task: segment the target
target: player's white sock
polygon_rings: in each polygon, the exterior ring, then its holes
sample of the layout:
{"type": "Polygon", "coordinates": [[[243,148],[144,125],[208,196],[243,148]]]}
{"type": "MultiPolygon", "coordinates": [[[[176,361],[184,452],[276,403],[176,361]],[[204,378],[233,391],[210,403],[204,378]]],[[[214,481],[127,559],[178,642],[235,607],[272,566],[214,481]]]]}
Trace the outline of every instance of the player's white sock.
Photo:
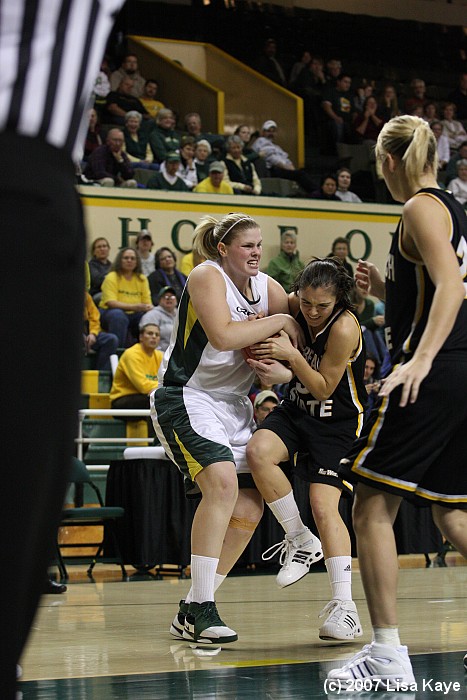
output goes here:
{"type": "Polygon", "coordinates": [[[401,643],[399,635],[399,631],[397,627],[389,627],[385,628],[377,627],[373,627],[373,640],[377,643],[397,648],[397,647],[401,646],[401,643]]]}
{"type": "Polygon", "coordinates": [[[344,601],[352,600],[351,585],[351,556],[337,556],[326,559],[325,563],[331,587],[332,598],[344,601]]]}
{"type": "Polygon", "coordinates": [[[290,493],[283,497],[277,500],[267,504],[278,521],[288,535],[295,536],[306,530],[306,527],[302,521],[292,490],[290,493]]]}
{"type": "MultiPolygon", "coordinates": [[[[214,585],[214,591],[215,593],[225,579],[227,575],[222,575],[217,573],[215,574],[214,585]]],[[[189,604],[193,600],[192,595],[192,587],[190,587],[190,589],[186,597],[185,598],[185,603],[189,604]]]]}
{"type": "Polygon", "coordinates": [[[206,557],[197,555],[191,555],[191,575],[192,579],[191,596],[191,602],[201,603],[207,601],[214,601],[214,582],[219,559],[217,558],[206,557]]]}

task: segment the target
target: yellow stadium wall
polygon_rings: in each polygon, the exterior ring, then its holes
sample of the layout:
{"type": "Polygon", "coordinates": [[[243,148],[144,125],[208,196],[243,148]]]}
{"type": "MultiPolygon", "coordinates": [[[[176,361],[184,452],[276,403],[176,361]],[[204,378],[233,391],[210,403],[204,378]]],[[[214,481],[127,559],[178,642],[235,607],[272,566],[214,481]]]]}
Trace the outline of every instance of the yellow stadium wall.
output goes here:
{"type": "Polygon", "coordinates": [[[350,243],[351,259],[356,260],[360,257],[368,257],[383,271],[391,237],[395,230],[402,209],[398,205],[334,203],[316,200],[288,198],[210,195],[190,193],[184,194],[155,191],[89,187],[80,187],[80,192],[84,206],[89,243],[98,236],[105,236],[110,242],[112,260],[120,246],[134,243],[136,235],[144,227],[151,232],[156,248],[165,245],[177,251],[178,260],[191,249],[193,230],[203,215],[209,214],[219,218],[232,211],[242,211],[255,218],[262,230],[264,249],[261,268],[265,269],[269,260],[278,252],[281,231],[292,228],[298,235],[298,247],[304,262],[312,256],[325,256],[330,253],[332,241],[339,236],[347,237],[350,243]]]}

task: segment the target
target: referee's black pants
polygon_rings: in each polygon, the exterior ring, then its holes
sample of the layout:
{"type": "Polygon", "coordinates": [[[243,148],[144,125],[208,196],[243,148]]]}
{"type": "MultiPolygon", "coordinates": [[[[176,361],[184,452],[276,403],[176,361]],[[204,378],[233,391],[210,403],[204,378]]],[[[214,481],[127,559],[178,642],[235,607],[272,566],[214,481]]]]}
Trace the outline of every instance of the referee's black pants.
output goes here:
{"type": "Polygon", "coordinates": [[[0,396],[2,435],[0,446],[0,552],[2,567],[0,582],[0,672],[2,700],[15,698],[15,668],[20,659],[44,584],[48,564],[53,555],[53,546],[65,492],[77,423],[80,383],[80,355],[82,335],[84,281],[84,231],[81,206],[75,187],[74,168],[69,156],[39,140],[4,132],[0,136],[0,214],[3,266],[0,276],[0,396]]]}

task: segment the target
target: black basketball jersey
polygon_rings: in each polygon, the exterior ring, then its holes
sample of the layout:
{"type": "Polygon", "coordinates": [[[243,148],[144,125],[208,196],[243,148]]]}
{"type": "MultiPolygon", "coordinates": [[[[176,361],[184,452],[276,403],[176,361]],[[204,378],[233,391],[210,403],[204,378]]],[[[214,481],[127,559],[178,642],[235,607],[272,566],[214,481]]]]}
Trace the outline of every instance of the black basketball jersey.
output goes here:
{"type": "Polygon", "coordinates": [[[305,333],[306,344],[303,354],[309,365],[318,372],[321,360],[326,350],[330,332],[334,324],[343,313],[349,313],[355,321],[359,331],[359,338],[358,347],[353,357],[349,359],[344,373],[334,392],[327,400],[319,401],[303,385],[295,375],[289,384],[288,399],[299,408],[313,417],[331,422],[360,416],[363,420],[363,413],[367,400],[367,392],[363,382],[365,359],[365,353],[362,333],[360,325],[355,315],[340,308],[330,319],[324,329],[317,334],[316,339],[312,340],[309,327],[303,315],[300,311],[296,319],[305,333]]]}
{"type": "MultiPolygon", "coordinates": [[[[385,286],[386,290],[385,329],[387,346],[394,364],[411,357],[417,347],[426,325],[435,291],[435,287],[423,263],[417,261],[404,252],[402,246],[403,222],[401,218],[393,238],[386,266],[385,286]]],[[[444,206],[451,221],[451,231],[450,240],[459,261],[460,273],[466,288],[466,295],[453,328],[439,352],[467,351],[467,218],[464,210],[451,193],[435,188],[426,188],[421,190],[414,196],[427,195],[435,198],[444,206]]]]}

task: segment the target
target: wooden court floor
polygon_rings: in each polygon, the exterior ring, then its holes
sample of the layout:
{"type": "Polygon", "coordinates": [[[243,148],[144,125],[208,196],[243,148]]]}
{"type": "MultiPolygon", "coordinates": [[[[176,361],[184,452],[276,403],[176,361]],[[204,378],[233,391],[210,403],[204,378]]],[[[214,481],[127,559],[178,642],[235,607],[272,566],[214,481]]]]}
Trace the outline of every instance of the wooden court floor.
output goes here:
{"type": "MultiPolygon", "coordinates": [[[[120,582],[116,568],[112,576],[103,575],[101,580],[89,581],[83,573],[73,574],[66,595],[43,595],[28,645],[22,660],[23,678],[18,687],[24,700],[108,700],[122,698],[134,700],[237,699],[273,700],[322,698],[326,696],[325,680],[327,671],[370,641],[370,626],[359,573],[355,572],[353,589],[364,630],[363,637],[351,644],[322,642],[318,637],[319,613],[328,601],[329,591],[327,576],[323,569],[313,572],[295,585],[283,590],[277,589],[274,573],[235,575],[227,578],[217,593],[218,608],[225,622],[239,633],[239,641],[226,647],[216,656],[199,656],[187,644],[172,638],[167,631],[190,582],[177,579],[154,580],[149,576],[133,576],[129,582],[120,582]]],[[[401,637],[411,650],[418,685],[416,693],[365,693],[352,696],[377,699],[467,698],[467,682],[462,660],[467,648],[467,567],[448,557],[447,568],[407,568],[403,562],[400,569],[399,598],[401,637]],[[444,687],[441,683],[459,684],[444,687]]]]}

